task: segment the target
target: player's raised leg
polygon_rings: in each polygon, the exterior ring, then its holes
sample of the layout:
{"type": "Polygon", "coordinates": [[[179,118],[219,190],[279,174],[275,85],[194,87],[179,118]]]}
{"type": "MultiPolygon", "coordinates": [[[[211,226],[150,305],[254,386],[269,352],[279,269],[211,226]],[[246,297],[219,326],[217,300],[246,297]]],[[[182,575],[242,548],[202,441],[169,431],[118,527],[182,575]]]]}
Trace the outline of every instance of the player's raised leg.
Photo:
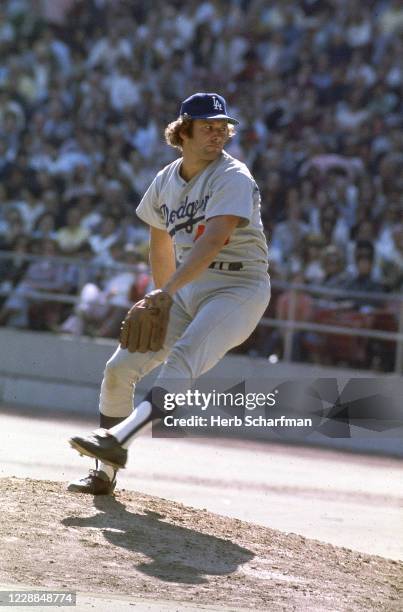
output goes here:
{"type": "MultiPolygon", "coordinates": [[[[155,419],[164,418],[163,397],[166,392],[179,392],[178,383],[188,385],[213,367],[224,355],[227,351],[243,342],[252,333],[267,307],[270,297],[270,287],[267,275],[263,274],[241,287],[228,285],[226,292],[211,294],[210,299],[204,300],[203,307],[174,345],[157,379],[154,387],[136,409],[133,414],[107,431],[95,432],[87,437],[76,440],[76,447],[84,453],[97,458],[113,468],[120,468],[125,466],[127,458],[127,449],[141,428],[147,423],[155,419]]],[[[216,279],[212,273],[207,273],[207,278],[212,276],[206,285],[214,285],[216,279]]],[[[225,280],[221,279],[220,283],[225,285],[225,280]]]]}

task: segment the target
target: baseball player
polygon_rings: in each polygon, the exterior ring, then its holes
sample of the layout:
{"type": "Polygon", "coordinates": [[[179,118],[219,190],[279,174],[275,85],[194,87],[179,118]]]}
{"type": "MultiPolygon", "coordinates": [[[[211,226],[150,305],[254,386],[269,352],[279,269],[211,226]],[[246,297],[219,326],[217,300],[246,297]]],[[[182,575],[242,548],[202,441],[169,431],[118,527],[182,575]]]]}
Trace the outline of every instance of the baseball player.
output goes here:
{"type": "Polygon", "coordinates": [[[73,437],[69,444],[82,454],[96,458],[96,468],[85,477],[69,484],[70,491],[94,494],[111,494],[116,487],[116,471],[126,465],[128,447],[139,430],[152,421],[164,417],[162,403],[155,400],[159,392],[169,391],[169,380],[176,393],[175,381],[193,381],[211,368],[232,348],[240,344],[251,334],[268,306],[270,295],[267,246],[261,221],[259,189],[247,167],[224,151],[225,144],[234,133],[234,126],[239,122],[227,115],[225,98],[215,93],[196,93],[182,102],[179,118],[167,126],[165,133],[167,143],[181,151],[181,156],[158,173],[136,209],[137,215],[150,226],[150,261],[155,289],[130,309],[122,325],[119,346],[106,365],[100,396],[100,428],[87,437],[73,437]],[[159,364],[163,364],[154,387],[133,410],[134,384],[159,364]]]}

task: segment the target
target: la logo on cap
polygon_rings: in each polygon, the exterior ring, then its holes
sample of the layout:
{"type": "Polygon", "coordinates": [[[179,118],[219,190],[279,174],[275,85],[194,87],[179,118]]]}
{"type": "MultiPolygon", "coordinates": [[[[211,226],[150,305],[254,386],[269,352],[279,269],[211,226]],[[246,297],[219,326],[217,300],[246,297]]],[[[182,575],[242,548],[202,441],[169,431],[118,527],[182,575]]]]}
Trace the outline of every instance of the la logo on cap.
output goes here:
{"type": "Polygon", "coordinates": [[[218,110],[223,111],[223,107],[219,100],[214,96],[213,97],[213,106],[215,110],[218,110]]]}

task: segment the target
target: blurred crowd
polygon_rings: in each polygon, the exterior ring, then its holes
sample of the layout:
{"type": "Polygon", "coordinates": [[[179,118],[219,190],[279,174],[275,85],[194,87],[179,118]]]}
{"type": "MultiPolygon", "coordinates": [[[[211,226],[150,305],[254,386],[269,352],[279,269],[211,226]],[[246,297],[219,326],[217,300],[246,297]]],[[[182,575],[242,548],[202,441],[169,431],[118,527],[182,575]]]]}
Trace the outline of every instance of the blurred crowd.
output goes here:
{"type": "MultiPolygon", "coordinates": [[[[346,0],[284,0],[269,3],[264,0],[158,0],[3,0],[0,9],[0,250],[17,252],[13,260],[0,260],[3,299],[0,324],[31,325],[20,309],[27,283],[39,289],[42,276],[47,289],[75,295],[87,284],[109,296],[113,277],[122,275],[130,262],[134,275],[126,280],[131,292],[146,288],[147,229],[135,218],[134,209],[157,170],[174,159],[176,152],[164,144],[163,128],[178,115],[180,101],[195,91],[218,91],[227,98],[231,113],[241,121],[237,134],[227,147],[228,152],[247,163],[261,188],[263,217],[269,242],[271,277],[334,288],[372,292],[400,292],[403,286],[403,6],[400,0],[368,0],[361,4],[346,0]],[[85,276],[76,265],[65,263],[54,278],[35,261],[28,265],[21,263],[18,254],[51,252],[90,263],[85,276]],[[16,290],[7,298],[3,296],[10,287],[16,290]]],[[[78,313],[64,308],[48,327],[56,328],[78,313]]]]}

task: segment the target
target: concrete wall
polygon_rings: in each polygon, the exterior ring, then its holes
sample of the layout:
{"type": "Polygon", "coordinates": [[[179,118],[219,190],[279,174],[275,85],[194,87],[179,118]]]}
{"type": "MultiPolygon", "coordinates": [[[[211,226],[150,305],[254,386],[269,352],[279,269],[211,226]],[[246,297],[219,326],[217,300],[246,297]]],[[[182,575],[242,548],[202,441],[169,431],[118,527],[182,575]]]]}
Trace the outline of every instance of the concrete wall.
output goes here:
{"type": "MultiPolygon", "coordinates": [[[[79,338],[68,336],[0,328],[0,403],[30,406],[39,410],[44,407],[68,413],[77,413],[96,417],[98,410],[99,387],[105,363],[117,346],[116,341],[101,339],[79,338]]],[[[303,378],[326,378],[349,379],[353,377],[374,377],[372,372],[345,370],[287,363],[269,364],[267,360],[238,355],[228,355],[208,375],[212,378],[229,378],[243,380],[250,378],[259,378],[281,379],[285,381],[303,378]]],[[[398,438],[380,443],[379,436],[375,435],[364,440],[324,439],[320,436],[310,439],[309,444],[317,443],[340,448],[360,449],[381,452],[383,447],[392,454],[403,454],[403,444],[398,438]]],[[[151,387],[158,370],[142,380],[138,387],[140,397],[151,387]]]]}
{"type": "MultiPolygon", "coordinates": [[[[24,331],[2,328],[0,332],[0,401],[31,406],[42,406],[74,412],[96,412],[98,402],[99,388],[105,363],[118,345],[114,340],[100,339],[24,331]]],[[[210,376],[219,378],[278,377],[286,379],[302,377],[331,377],[372,376],[371,373],[294,364],[280,363],[272,365],[266,359],[235,355],[229,355],[210,372],[210,376]]],[[[139,392],[149,389],[158,370],[154,373],[144,378],[139,386],[139,392]]]]}

